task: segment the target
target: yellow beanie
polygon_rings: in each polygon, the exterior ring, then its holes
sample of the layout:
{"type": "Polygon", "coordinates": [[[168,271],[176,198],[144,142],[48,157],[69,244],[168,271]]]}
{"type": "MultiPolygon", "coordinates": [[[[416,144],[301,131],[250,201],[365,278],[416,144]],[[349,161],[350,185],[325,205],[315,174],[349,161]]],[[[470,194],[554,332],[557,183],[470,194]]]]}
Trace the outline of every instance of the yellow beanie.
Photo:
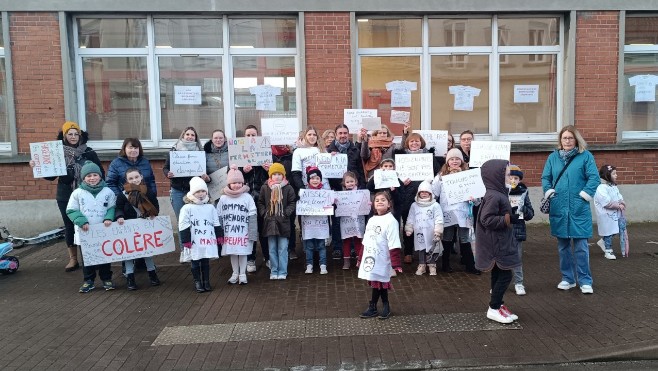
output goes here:
{"type": "Polygon", "coordinates": [[[268,171],[268,175],[270,178],[273,174],[278,173],[282,174],[284,177],[286,176],[286,172],[284,167],[282,164],[278,163],[273,163],[270,167],[268,171]]]}
{"type": "Polygon", "coordinates": [[[81,130],[81,129],[77,123],[71,121],[67,121],[63,124],[62,128],[62,132],[65,136],[70,129],[76,129],[80,134],[81,130]]]}

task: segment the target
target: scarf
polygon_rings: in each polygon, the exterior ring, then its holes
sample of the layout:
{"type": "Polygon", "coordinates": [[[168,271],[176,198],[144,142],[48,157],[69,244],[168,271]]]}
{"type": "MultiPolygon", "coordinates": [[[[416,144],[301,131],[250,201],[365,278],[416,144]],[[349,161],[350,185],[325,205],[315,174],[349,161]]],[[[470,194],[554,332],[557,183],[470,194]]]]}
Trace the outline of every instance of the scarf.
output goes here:
{"type": "Polygon", "coordinates": [[[223,145],[220,147],[216,147],[211,141],[211,152],[214,153],[218,153],[227,151],[228,147],[228,143],[225,141],[223,145]]]}
{"type": "Polygon", "coordinates": [[[308,182],[307,188],[310,189],[322,189],[323,185],[321,182],[318,186],[313,186],[309,183],[308,182]]]}
{"type": "Polygon", "coordinates": [[[562,160],[564,164],[572,157],[578,153],[578,147],[575,147],[570,150],[566,151],[568,150],[561,149],[557,152],[559,152],[559,156],[562,160]]]}
{"type": "Polygon", "coordinates": [[[203,199],[199,199],[192,194],[193,193],[188,192],[184,198],[185,203],[193,203],[197,205],[207,204],[209,201],[208,193],[203,199]]]}
{"type": "Polygon", "coordinates": [[[337,139],[333,141],[335,145],[338,150],[339,153],[345,154],[350,147],[352,143],[348,140],[345,144],[341,144],[337,139]]]}
{"type": "Polygon", "coordinates": [[[184,141],[179,139],[179,140],[175,143],[174,148],[179,151],[198,151],[202,150],[199,146],[197,142],[190,142],[184,141]]]}
{"type": "Polygon", "coordinates": [[[148,188],[145,184],[135,185],[127,182],[124,186],[124,191],[130,204],[140,212],[140,216],[145,218],[158,215],[158,211],[154,205],[150,201],[147,196],[147,192],[148,188]]]}
{"type": "Polygon", "coordinates": [[[430,195],[430,198],[426,200],[421,200],[418,195],[416,195],[415,200],[417,204],[421,207],[426,207],[430,206],[436,202],[436,201],[433,196],[432,198],[430,195]]]}
{"type": "Polygon", "coordinates": [[[426,153],[428,152],[427,148],[423,148],[414,151],[407,148],[406,147],[405,152],[408,154],[417,154],[426,153]]]}
{"type": "Polygon", "coordinates": [[[271,190],[270,204],[269,215],[279,216],[283,216],[283,199],[282,188],[286,186],[288,182],[285,178],[280,182],[274,182],[271,178],[266,181],[271,190]]]}
{"type": "Polygon", "coordinates": [[[86,152],[87,148],[86,144],[81,144],[76,147],[64,144],[63,148],[64,150],[64,155],[67,168],[72,169],[73,173],[73,180],[70,185],[72,189],[76,189],[82,181],[80,174],[82,166],[82,155],[86,152]]]}
{"type": "Polygon", "coordinates": [[[235,198],[239,197],[242,193],[249,192],[250,188],[246,185],[245,185],[240,189],[236,191],[229,188],[228,184],[223,190],[223,194],[227,195],[227,196],[235,198]]]}
{"type": "Polygon", "coordinates": [[[101,179],[99,183],[97,185],[93,186],[85,182],[81,182],[79,186],[79,188],[80,188],[89,192],[95,197],[103,188],[107,187],[106,183],[105,181],[101,179]]]}
{"type": "Polygon", "coordinates": [[[392,138],[388,138],[384,139],[379,139],[371,140],[367,143],[370,148],[370,157],[365,161],[363,165],[366,172],[367,173],[377,168],[380,164],[384,153],[392,144],[392,138]]]}
{"type": "Polygon", "coordinates": [[[285,145],[273,145],[272,147],[271,145],[272,154],[278,157],[280,157],[289,153],[289,150],[287,146],[285,145]]]}

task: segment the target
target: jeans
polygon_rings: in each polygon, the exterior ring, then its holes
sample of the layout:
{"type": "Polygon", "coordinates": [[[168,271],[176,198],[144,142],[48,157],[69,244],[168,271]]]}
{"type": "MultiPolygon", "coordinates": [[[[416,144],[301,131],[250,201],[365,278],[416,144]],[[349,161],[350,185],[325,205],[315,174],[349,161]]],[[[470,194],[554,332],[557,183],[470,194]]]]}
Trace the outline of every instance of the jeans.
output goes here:
{"type": "MultiPolygon", "coordinates": [[[[134,260],[130,259],[132,260],[128,260],[124,261],[125,267],[125,273],[128,274],[133,274],[134,272],[134,260]]],[[[147,271],[155,271],[155,265],[152,257],[145,257],[143,258],[147,268],[147,271]]]]}
{"type": "Polygon", "coordinates": [[[314,255],[314,251],[318,251],[320,265],[327,265],[326,251],[325,242],[323,239],[308,239],[303,241],[304,249],[305,249],[306,263],[308,265],[313,265],[314,255]]]}
{"type": "Polygon", "coordinates": [[[182,191],[172,188],[170,188],[170,200],[177,220],[178,220],[180,212],[180,211],[184,205],[183,197],[187,194],[186,193],[182,191]]]}
{"type": "Polygon", "coordinates": [[[297,237],[296,230],[296,225],[295,223],[296,219],[296,215],[294,212],[290,217],[290,228],[289,243],[288,248],[289,252],[291,251],[295,251],[296,249],[296,241],[297,237]]]}
{"type": "Polygon", "coordinates": [[[580,286],[587,285],[592,285],[592,280],[589,261],[589,249],[586,238],[558,238],[558,246],[560,262],[560,269],[562,276],[562,280],[572,284],[577,282],[580,286]],[[573,249],[572,247],[573,240],[573,249]]]}
{"type": "Polygon", "coordinates": [[[608,252],[612,253],[613,251],[612,244],[612,240],[614,235],[609,235],[611,236],[603,236],[602,239],[604,243],[605,249],[608,252]]]}
{"type": "Polygon", "coordinates": [[[278,236],[268,236],[268,243],[270,259],[270,263],[271,275],[282,276],[287,276],[288,270],[288,237],[278,236]]]}
{"type": "Polygon", "coordinates": [[[62,219],[64,223],[65,233],[65,240],[68,247],[74,246],[74,224],[71,220],[66,213],[66,210],[68,202],[62,201],[57,201],[58,207],[62,216],[62,219]]]}
{"type": "MultiPolygon", "coordinates": [[[[512,269],[512,270],[514,274],[514,278],[515,284],[523,284],[523,274],[522,265],[521,265],[517,267],[512,269]]],[[[522,256],[522,241],[517,241],[519,240],[514,239],[513,243],[517,245],[517,248],[520,259],[522,256]]]]}
{"type": "Polygon", "coordinates": [[[493,309],[499,309],[502,304],[504,303],[503,298],[504,294],[508,287],[511,281],[512,277],[512,270],[503,270],[498,267],[495,263],[493,269],[491,272],[491,295],[490,300],[489,307],[493,309]]]}

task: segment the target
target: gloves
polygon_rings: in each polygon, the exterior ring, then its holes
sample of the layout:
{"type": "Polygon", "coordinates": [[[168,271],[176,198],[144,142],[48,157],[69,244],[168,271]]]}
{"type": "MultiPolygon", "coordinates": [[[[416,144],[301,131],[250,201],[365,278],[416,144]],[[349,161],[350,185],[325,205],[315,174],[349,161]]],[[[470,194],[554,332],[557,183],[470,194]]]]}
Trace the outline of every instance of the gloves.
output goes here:
{"type": "Polygon", "coordinates": [[[555,194],[555,190],[554,189],[550,189],[545,192],[545,196],[543,196],[547,199],[548,199],[554,195],[555,194]]]}
{"type": "Polygon", "coordinates": [[[192,247],[192,242],[185,242],[187,243],[183,243],[183,247],[187,249],[191,249],[192,247]]]}

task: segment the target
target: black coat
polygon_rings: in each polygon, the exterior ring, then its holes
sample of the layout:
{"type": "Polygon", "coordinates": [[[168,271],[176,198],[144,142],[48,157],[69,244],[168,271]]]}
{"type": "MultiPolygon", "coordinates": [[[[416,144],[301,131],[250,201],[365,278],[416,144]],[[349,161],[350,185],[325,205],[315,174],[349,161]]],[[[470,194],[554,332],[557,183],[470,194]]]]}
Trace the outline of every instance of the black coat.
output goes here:
{"type": "Polygon", "coordinates": [[[525,194],[524,199],[524,204],[520,211],[523,215],[524,218],[513,224],[513,230],[514,238],[518,241],[525,241],[527,236],[526,231],[526,226],[525,221],[531,220],[534,216],[534,211],[529,197],[529,193],[527,188],[524,183],[519,183],[515,188],[511,190],[510,195],[520,195],[525,194]]]}
{"type": "MultiPolygon", "coordinates": [[[[184,193],[189,192],[190,188],[189,183],[192,177],[175,177],[170,179],[170,184],[171,188],[175,189],[184,193]]],[[[166,179],[170,169],[170,156],[167,156],[165,163],[163,167],[163,172],[166,179]]],[[[205,173],[206,166],[205,162],[202,164],[205,173]]],[[[176,151],[175,147],[171,147],[170,151],[176,151]]]]}
{"type": "Polygon", "coordinates": [[[260,231],[261,235],[266,237],[271,236],[277,236],[288,237],[290,234],[291,223],[290,222],[290,217],[295,211],[295,204],[296,196],[292,186],[288,184],[281,189],[283,197],[282,202],[284,210],[281,216],[270,215],[270,201],[272,192],[268,184],[263,184],[259,192],[259,197],[257,201],[257,207],[258,213],[263,221],[260,231]]]}
{"type": "MultiPolygon", "coordinates": [[[[366,184],[365,176],[361,156],[360,145],[356,145],[350,141],[350,145],[345,154],[347,154],[348,163],[347,170],[355,173],[357,177],[357,182],[359,187],[363,188],[366,184]]],[[[332,178],[334,179],[329,179],[329,183],[332,190],[338,191],[342,190],[342,179],[332,178]]],[[[332,152],[341,153],[338,149],[334,141],[327,147],[327,152],[331,153],[332,152]]]]}
{"type": "MultiPolygon", "coordinates": [[[[404,185],[403,180],[400,180],[401,185],[398,189],[398,194],[400,215],[402,215],[405,219],[408,214],[410,207],[414,203],[418,188],[422,181],[411,181],[408,185],[404,185]]],[[[439,157],[433,156],[433,172],[435,176],[440,170],[442,165],[439,157]]],[[[407,154],[404,149],[397,149],[394,151],[394,155],[399,154],[407,154]]],[[[433,154],[433,149],[427,152],[433,154]]]]}

